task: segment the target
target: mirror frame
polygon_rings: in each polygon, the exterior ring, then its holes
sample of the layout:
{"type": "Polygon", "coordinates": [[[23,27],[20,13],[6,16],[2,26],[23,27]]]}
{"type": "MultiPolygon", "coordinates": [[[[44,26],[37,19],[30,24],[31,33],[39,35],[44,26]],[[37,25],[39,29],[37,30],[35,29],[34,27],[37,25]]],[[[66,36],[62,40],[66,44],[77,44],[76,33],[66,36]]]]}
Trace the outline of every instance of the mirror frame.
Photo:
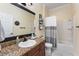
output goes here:
{"type": "Polygon", "coordinates": [[[34,15],[35,15],[35,12],[32,11],[24,7],[17,3],[11,3],[11,4],[20,8],[34,15]]]}

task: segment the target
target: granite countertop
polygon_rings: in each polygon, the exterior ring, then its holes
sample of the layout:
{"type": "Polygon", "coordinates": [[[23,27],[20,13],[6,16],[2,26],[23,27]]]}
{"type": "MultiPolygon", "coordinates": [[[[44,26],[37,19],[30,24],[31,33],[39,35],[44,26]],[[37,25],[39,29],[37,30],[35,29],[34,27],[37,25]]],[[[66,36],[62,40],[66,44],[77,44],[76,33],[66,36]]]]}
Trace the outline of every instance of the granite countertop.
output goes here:
{"type": "Polygon", "coordinates": [[[1,49],[0,54],[0,56],[21,56],[25,54],[26,53],[39,44],[44,41],[44,38],[42,37],[40,38],[35,39],[37,43],[36,44],[36,45],[29,48],[22,48],[18,47],[18,45],[17,44],[13,44],[5,47],[1,49]]]}

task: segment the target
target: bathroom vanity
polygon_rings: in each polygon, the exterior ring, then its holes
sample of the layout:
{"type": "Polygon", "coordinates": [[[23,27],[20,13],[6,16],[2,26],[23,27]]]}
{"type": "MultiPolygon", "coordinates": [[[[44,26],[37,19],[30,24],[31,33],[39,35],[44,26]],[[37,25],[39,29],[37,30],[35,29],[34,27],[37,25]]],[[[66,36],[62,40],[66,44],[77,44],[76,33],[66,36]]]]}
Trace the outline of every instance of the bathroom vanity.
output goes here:
{"type": "MultiPolygon", "coordinates": [[[[45,56],[45,41],[43,37],[35,39],[36,43],[37,42],[34,46],[27,48],[22,48],[17,45],[18,44],[13,44],[5,47],[1,49],[3,50],[0,51],[0,56],[45,56]]],[[[9,43],[10,43],[10,42],[9,41],[9,43]]]]}

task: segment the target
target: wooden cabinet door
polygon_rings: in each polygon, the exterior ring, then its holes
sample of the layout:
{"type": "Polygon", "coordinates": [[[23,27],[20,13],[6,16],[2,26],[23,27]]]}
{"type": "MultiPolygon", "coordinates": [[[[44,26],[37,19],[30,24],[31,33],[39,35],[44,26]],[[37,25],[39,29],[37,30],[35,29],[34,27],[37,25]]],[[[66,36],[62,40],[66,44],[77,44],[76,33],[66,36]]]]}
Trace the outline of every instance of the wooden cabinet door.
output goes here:
{"type": "Polygon", "coordinates": [[[45,56],[45,42],[43,42],[41,43],[29,51],[27,51],[29,52],[23,55],[25,56],[45,56]]]}

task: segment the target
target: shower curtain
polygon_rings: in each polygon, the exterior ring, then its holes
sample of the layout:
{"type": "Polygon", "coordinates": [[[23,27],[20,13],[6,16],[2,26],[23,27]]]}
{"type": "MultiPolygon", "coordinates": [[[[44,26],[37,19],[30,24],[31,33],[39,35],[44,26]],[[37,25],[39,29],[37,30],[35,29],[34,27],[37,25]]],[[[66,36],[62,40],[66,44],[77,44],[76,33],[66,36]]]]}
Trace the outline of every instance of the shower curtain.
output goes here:
{"type": "Polygon", "coordinates": [[[45,29],[45,36],[46,42],[51,43],[52,44],[52,48],[56,48],[57,47],[57,43],[56,34],[56,26],[46,26],[45,29]]]}

